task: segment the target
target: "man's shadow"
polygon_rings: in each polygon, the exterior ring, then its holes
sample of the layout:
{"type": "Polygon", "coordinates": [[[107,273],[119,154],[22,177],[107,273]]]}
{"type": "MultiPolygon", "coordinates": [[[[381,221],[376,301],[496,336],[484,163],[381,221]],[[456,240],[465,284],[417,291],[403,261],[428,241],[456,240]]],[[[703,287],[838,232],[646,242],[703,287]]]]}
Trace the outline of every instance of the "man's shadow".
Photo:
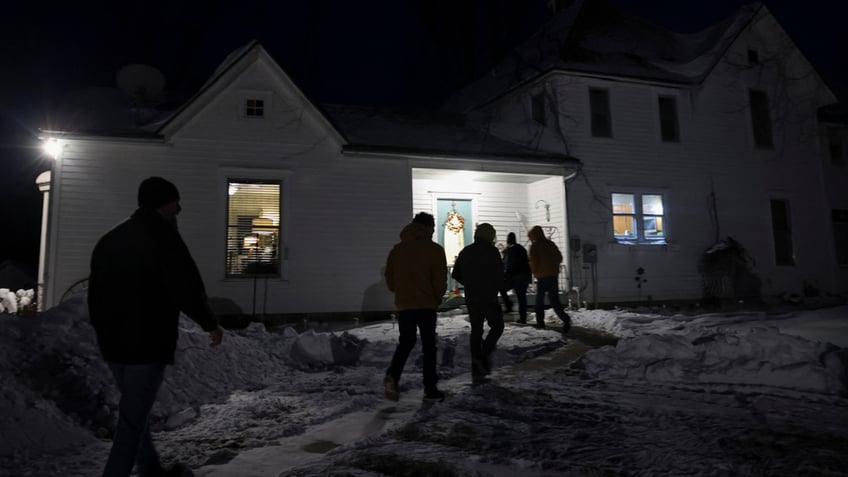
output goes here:
{"type": "Polygon", "coordinates": [[[378,281],[368,286],[364,291],[361,310],[363,321],[374,321],[389,320],[394,309],[394,294],[389,290],[385,280],[385,267],[381,267],[378,281]]]}

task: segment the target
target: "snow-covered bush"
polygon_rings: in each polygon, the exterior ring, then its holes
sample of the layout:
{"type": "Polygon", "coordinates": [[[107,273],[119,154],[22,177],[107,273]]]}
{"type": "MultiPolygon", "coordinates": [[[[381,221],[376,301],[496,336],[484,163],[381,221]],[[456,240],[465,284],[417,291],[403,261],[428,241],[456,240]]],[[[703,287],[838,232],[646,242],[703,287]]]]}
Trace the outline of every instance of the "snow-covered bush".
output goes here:
{"type": "Polygon", "coordinates": [[[0,288],[0,313],[17,314],[22,314],[33,310],[35,305],[34,293],[33,289],[24,290],[20,289],[14,292],[7,288],[0,288]]]}

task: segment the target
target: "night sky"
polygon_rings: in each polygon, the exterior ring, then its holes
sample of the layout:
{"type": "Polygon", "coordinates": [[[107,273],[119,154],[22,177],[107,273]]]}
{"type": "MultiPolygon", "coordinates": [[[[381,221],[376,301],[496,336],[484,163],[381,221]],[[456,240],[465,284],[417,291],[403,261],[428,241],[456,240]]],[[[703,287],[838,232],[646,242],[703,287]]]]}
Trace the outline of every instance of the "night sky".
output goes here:
{"type": "MultiPolygon", "coordinates": [[[[170,100],[176,104],[197,90],[229,52],[257,38],[301,88],[315,101],[420,108],[441,102],[447,95],[486,71],[494,61],[533,32],[546,16],[545,0],[376,0],[356,2],[317,0],[262,1],[175,0],[102,0],[82,2],[7,2],[0,20],[0,46],[5,64],[0,75],[0,263],[9,258],[36,266],[41,200],[33,179],[51,165],[39,155],[36,139],[38,127],[67,128],[50,115],[70,92],[85,87],[115,87],[115,76],[120,67],[132,63],[150,64],[164,73],[170,100]]],[[[838,95],[848,100],[848,27],[848,8],[843,0],[777,0],[764,2],[838,95]]],[[[642,14],[652,21],[678,31],[695,31],[730,15],[744,1],[734,0],[611,0],[617,4],[642,14]]]]}

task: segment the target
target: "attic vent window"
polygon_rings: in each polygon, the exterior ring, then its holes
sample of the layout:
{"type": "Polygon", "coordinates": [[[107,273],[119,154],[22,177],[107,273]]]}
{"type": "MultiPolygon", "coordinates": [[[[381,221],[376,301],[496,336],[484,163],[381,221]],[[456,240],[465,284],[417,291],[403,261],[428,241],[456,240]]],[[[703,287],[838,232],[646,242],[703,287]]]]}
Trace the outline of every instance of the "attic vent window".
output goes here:
{"type": "Polygon", "coordinates": [[[749,64],[754,65],[760,64],[758,51],[753,49],[749,49],[748,52],[748,60],[749,64]]]}
{"type": "Polygon", "coordinates": [[[265,109],[264,100],[256,99],[246,99],[245,104],[245,115],[249,117],[256,117],[263,118],[265,109]]]}

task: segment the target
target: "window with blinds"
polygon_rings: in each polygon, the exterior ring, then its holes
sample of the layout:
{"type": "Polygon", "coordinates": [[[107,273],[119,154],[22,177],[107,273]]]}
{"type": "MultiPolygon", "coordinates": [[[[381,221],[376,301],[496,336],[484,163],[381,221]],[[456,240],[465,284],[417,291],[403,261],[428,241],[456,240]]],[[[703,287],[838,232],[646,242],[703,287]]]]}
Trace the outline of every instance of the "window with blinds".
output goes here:
{"type": "Polygon", "coordinates": [[[226,277],[280,276],[280,237],[281,181],[243,180],[229,179],[228,184],[226,259],[226,277]]]}

